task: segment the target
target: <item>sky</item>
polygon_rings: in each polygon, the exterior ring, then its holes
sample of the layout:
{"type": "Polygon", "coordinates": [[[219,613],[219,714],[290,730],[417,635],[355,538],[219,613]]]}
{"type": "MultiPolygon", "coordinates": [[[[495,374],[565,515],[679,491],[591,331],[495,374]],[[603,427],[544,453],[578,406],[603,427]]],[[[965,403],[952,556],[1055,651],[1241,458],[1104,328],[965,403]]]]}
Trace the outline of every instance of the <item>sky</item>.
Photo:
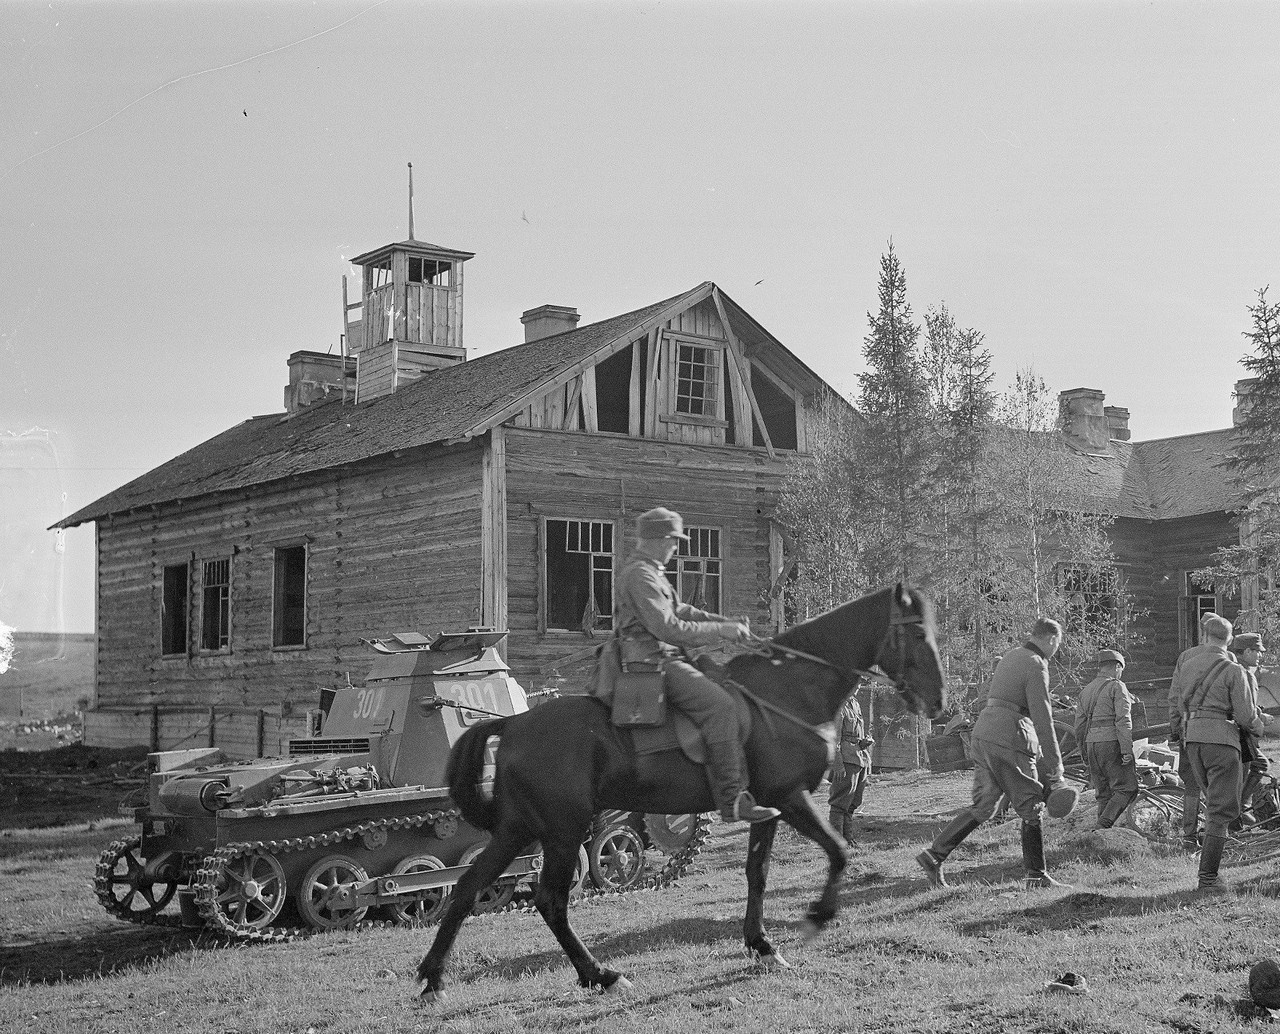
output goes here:
{"type": "Polygon", "coordinates": [[[1135,440],[1228,427],[1252,302],[1280,272],[1279,3],[715,2],[473,3],[339,2],[6,2],[0,17],[0,621],[24,631],[93,630],[94,526],[58,534],[44,530],[63,516],[250,416],[282,411],[289,353],[339,349],[342,278],[355,254],[408,237],[407,168],[413,162],[416,239],[476,253],[465,269],[465,345],[473,357],[521,342],[520,313],[543,303],[577,307],[585,325],[713,281],[836,389],[855,397],[881,258],[892,240],[916,317],[944,303],[960,327],[982,331],[1001,387],[1029,366],[1055,390],[1087,385],[1128,410],[1135,440]]]}

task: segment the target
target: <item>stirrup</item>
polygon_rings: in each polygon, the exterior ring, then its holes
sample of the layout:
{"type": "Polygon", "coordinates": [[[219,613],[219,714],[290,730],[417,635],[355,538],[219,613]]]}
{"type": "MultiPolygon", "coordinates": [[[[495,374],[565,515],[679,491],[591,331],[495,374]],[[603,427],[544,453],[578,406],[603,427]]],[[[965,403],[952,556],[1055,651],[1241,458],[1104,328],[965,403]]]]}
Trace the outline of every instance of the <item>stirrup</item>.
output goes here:
{"type": "Polygon", "coordinates": [[[731,816],[721,816],[728,821],[741,821],[751,823],[769,821],[780,817],[780,811],[774,808],[757,805],[749,791],[744,790],[738,794],[734,801],[731,812],[731,816]]]}

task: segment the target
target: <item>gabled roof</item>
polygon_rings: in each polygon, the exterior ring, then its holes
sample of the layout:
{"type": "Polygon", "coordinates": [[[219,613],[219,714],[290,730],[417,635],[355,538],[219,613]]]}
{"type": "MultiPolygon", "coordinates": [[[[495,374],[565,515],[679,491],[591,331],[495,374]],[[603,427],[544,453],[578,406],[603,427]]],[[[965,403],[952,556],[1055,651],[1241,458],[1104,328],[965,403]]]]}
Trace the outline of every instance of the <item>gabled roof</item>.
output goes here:
{"type": "MultiPolygon", "coordinates": [[[[53,527],[68,528],[115,513],[252,486],[361,461],[395,451],[472,438],[496,426],[597,355],[604,356],[711,294],[714,284],[706,282],[688,291],[632,312],[482,356],[431,373],[385,396],[357,405],[333,399],[308,406],[291,416],[275,414],[251,418],[178,456],[63,519],[53,527]]],[[[779,343],[769,337],[770,354],[784,355],[819,384],[818,377],[779,343]]],[[[737,321],[740,309],[722,294],[737,321]]],[[[768,335],[751,320],[752,335],[768,335]]]]}

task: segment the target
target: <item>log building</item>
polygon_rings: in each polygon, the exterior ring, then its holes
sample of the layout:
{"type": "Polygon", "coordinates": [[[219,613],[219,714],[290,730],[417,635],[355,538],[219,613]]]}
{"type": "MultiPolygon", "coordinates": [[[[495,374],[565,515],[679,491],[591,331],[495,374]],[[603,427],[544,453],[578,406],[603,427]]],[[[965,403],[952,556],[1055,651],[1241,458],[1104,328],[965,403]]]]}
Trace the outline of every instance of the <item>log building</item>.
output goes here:
{"type": "Polygon", "coordinates": [[[433,633],[481,625],[510,629],[505,657],[526,690],[560,679],[569,688],[582,682],[595,644],[610,631],[614,575],[626,553],[634,516],[659,503],[682,511],[691,536],[669,571],[683,597],[718,612],[751,615],[756,627],[780,627],[783,605],[772,588],[784,566],[782,533],[773,520],[779,483],[805,445],[820,378],[710,281],[632,312],[581,327],[576,309],[546,305],[524,313],[524,343],[468,361],[463,343],[463,268],[470,254],[409,239],[356,257],[362,276],[359,301],[345,302],[349,356],[300,351],[289,357],[284,412],[248,419],[63,519],[58,528],[96,522],[96,698],[84,724],[88,744],[218,745],[238,756],[277,752],[286,737],[301,734],[322,688],[362,681],[371,656],[360,641],[401,631],[433,633]]]}

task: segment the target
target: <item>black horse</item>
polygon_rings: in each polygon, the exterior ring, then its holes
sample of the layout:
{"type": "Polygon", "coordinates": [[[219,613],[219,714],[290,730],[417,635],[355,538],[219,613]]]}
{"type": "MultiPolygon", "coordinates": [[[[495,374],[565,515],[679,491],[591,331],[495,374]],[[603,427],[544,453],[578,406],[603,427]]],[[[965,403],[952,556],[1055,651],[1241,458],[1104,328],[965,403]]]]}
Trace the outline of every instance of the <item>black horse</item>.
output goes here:
{"type": "MultiPolygon", "coordinates": [[[[612,726],[606,706],[591,697],[571,697],[550,701],[524,714],[476,724],[457,741],[450,755],[448,778],[452,798],[468,822],[491,833],[490,843],[456,885],[431,947],[417,970],[424,1000],[437,998],[448,953],[479,892],[494,881],[520,852],[540,841],[545,858],[534,903],[576,969],[580,985],[613,992],[631,986],[624,976],[599,964],[569,926],[568,906],[579,849],[594,814],[603,809],[661,813],[698,813],[715,808],[704,771],[675,750],[636,761],[629,734],[612,726]],[[487,741],[500,736],[492,798],[479,788],[487,741]]],[[[846,865],[846,845],[817,810],[810,796],[829,766],[829,725],[858,681],[874,664],[891,677],[910,708],[934,718],[943,707],[943,678],[935,642],[932,607],[923,595],[898,585],[841,606],[782,633],[759,652],[734,657],[725,671],[728,681],[746,690],[753,719],[745,750],[751,792],[760,803],[781,809],[781,818],[822,847],[830,861],[823,893],[807,910],[808,933],[816,934],[837,914],[837,883],[846,865]]],[[[743,930],[747,948],[767,965],[786,967],[763,930],[763,897],[777,820],[752,825],[747,862],[748,898],[743,930]]]]}

